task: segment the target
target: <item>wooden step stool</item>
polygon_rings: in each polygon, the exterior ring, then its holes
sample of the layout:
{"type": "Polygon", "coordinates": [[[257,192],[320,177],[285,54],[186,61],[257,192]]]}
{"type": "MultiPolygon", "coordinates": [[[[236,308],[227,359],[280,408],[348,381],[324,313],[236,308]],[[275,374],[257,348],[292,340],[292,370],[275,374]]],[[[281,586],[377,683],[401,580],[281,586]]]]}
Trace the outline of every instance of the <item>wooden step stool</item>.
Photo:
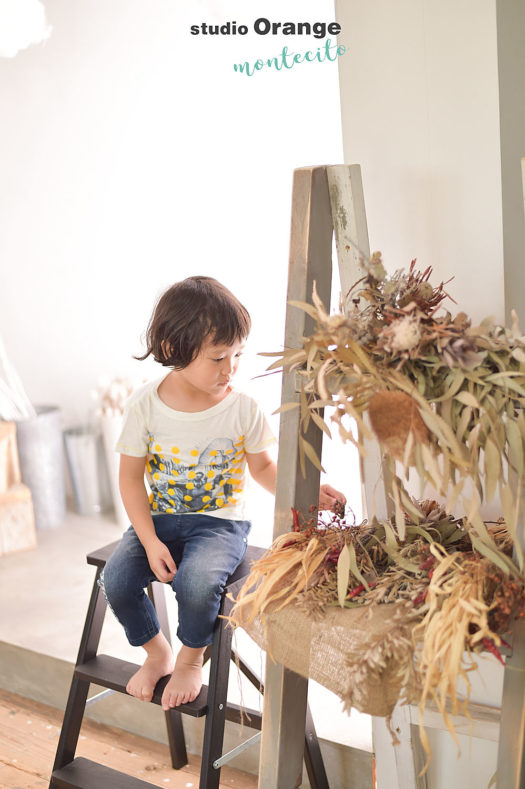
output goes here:
{"type": "MultiPolygon", "coordinates": [[[[107,603],[98,581],[106,562],[118,543],[115,542],[87,555],[87,563],[96,566],[96,574],[66,708],[49,789],[146,789],[154,785],[81,757],[74,758],[86,705],[114,692],[126,693],[126,685],[139,666],[104,654],[97,654],[107,603]],[[108,689],[87,700],[91,682],[108,689]]],[[[227,694],[230,659],[235,659],[242,672],[262,694],[263,688],[259,678],[232,650],[232,630],[223,619],[218,618],[213,641],[204,654],[210,661],[209,686],[203,686],[195,701],[165,712],[171,760],[174,769],[179,769],[188,763],[181,714],[206,718],[204,733],[199,789],[218,789],[221,766],[259,739],[262,722],[262,713],[227,702],[227,694]],[[241,723],[241,716],[244,724],[259,730],[257,734],[227,754],[222,754],[225,720],[241,723]]],[[[328,789],[328,783],[312,718],[308,710],[305,735],[305,762],[312,789],[328,789]]],[[[262,555],[263,549],[249,545],[244,560],[228,580],[219,613],[227,616],[233,605],[226,593],[236,594],[250,570],[250,564],[262,555]]],[[[162,631],[170,641],[170,635],[163,584],[154,581],[147,590],[155,607],[162,631]]],[[[152,701],[159,705],[168,677],[164,677],[157,683],[152,701]]]]}

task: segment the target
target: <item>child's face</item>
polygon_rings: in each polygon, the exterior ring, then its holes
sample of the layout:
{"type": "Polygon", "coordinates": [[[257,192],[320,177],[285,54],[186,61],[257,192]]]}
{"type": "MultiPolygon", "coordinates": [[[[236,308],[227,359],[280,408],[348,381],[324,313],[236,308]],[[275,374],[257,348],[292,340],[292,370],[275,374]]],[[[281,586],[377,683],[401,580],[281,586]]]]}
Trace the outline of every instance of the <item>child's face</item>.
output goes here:
{"type": "Polygon", "coordinates": [[[198,390],[215,396],[226,393],[237,370],[242,352],[245,345],[245,340],[237,340],[231,345],[215,345],[211,340],[206,340],[195,360],[182,370],[180,372],[189,384],[198,390]]]}

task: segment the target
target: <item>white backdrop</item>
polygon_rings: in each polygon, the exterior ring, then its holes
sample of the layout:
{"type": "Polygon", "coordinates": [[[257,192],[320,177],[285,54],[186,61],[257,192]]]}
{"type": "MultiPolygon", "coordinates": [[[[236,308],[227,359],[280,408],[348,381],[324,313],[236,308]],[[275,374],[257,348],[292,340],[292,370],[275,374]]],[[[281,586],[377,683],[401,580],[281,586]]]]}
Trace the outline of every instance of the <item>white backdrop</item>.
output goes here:
{"type": "MultiPolygon", "coordinates": [[[[197,273],[218,277],[239,296],[251,312],[254,326],[241,377],[248,379],[264,371],[267,362],[255,352],[280,349],[283,339],[292,178],[294,167],[343,161],[337,62],[302,63],[289,70],[263,70],[250,77],[234,71],[233,63],[277,56],[285,43],[294,52],[318,49],[325,41],[311,36],[257,36],[252,29],[258,15],[277,21],[335,21],[333,3],[327,0],[266,0],[260,3],[165,0],[92,0],[88,3],[45,0],[49,37],[9,58],[0,58],[0,170],[3,179],[0,194],[0,334],[34,404],[55,403],[62,407],[65,426],[85,422],[92,408],[90,393],[102,376],[129,375],[138,380],[163,374],[153,363],[134,361],[156,296],[173,281],[197,273]],[[190,26],[204,21],[213,24],[235,20],[251,29],[246,36],[191,36],[190,26]]],[[[276,375],[251,385],[269,413],[279,406],[280,384],[276,375]]]]}
{"type": "MultiPolygon", "coordinates": [[[[3,269],[0,296],[0,332],[34,402],[58,402],[68,423],[86,419],[90,390],[102,374],[150,374],[152,369],[129,358],[141,349],[140,339],[157,294],[173,281],[198,272],[221,278],[246,304],[254,319],[252,351],[272,350],[282,345],[292,171],[294,167],[342,160],[337,63],[298,64],[291,70],[259,72],[251,77],[233,71],[233,62],[277,55],[283,45],[279,36],[191,36],[191,23],[236,21],[251,25],[258,14],[276,18],[334,20],[333,4],[326,0],[253,3],[232,2],[188,2],[184,0],[93,0],[88,3],[46,0],[47,19],[53,30],[47,41],[22,51],[14,59],[0,58],[1,134],[0,260],[3,269]]],[[[317,38],[294,36],[283,41],[298,52],[319,45],[317,38]]],[[[247,373],[264,369],[264,363],[247,361],[247,373]]]]}

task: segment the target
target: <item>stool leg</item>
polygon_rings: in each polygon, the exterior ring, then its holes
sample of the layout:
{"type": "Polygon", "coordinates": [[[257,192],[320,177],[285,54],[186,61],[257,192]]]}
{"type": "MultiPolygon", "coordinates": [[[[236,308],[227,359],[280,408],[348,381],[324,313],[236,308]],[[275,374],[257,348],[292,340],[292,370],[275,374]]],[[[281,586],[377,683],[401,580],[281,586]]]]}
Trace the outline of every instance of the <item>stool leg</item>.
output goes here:
{"type": "MultiPolygon", "coordinates": [[[[181,713],[174,708],[165,712],[167,731],[171,762],[174,769],[179,769],[188,764],[188,760],[181,713]]],[[[155,608],[160,627],[167,640],[171,644],[169,621],[167,609],[164,585],[158,582],[154,582],[148,586],[148,594],[155,608]]]]}
{"type": "MultiPolygon", "coordinates": [[[[219,618],[216,625],[210,661],[210,672],[208,692],[208,711],[206,717],[202,755],[199,789],[219,789],[220,769],[213,768],[213,762],[222,755],[227,703],[227,695],[232,637],[232,630],[223,619],[219,618]]],[[[223,598],[220,614],[228,615],[233,604],[229,599],[223,598]]]]}
{"type": "MultiPolygon", "coordinates": [[[[69,694],[54,764],[53,771],[62,767],[71,762],[74,758],[85,708],[85,704],[90,685],[88,681],[78,679],[74,674],[69,694]]],[[[95,657],[98,647],[107,603],[97,583],[101,572],[98,568],[92,591],[80,646],[77,658],[76,666],[95,657]]],[[[50,787],[55,786],[51,780],[50,787]]]]}
{"type": "Polygon", "coordinates": [[[181,713],[174,709],[170,709],[169,711],[165,711],[166,724],[172,768],[179,769],[188,764],[188,760],[181,713]]]}

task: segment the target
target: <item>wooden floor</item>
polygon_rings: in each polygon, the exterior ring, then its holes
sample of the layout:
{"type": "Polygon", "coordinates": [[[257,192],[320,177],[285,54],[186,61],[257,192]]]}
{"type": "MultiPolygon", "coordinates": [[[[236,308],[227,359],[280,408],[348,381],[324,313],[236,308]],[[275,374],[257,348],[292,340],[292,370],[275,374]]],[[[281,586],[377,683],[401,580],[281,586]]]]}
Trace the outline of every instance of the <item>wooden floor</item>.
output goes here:
{"type": "MultiPolygon", "coordinates": [[[[0,689],[0,788],[5,789],[41,789],[48,786],[62,720],[62,712],[47,706],[0,689]]],[[[84,721],[77,754],[122,771],[158,786],[174,789],[198,789],[200,763],[198,758],[189,754],[189,764],[181,770],[174,771],[170,766],[168,747],[163,745],[114,728],[88,721],[84,721]]],[[[256,789],[258,777],[224,766],[221,772],[221,789],[256,789]]]]}

